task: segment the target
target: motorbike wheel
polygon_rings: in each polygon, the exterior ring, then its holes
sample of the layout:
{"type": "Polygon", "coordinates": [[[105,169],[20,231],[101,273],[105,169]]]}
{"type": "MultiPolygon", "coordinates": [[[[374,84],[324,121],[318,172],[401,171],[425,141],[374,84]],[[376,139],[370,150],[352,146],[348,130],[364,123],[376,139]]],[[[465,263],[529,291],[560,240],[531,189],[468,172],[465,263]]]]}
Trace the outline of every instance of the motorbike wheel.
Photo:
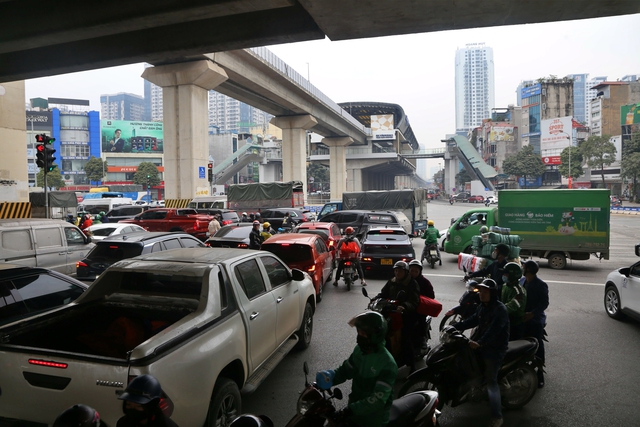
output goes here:
{"type": "MultiPolygon", "coordinates": [[[[416,376],[415,378],[408,378],[399,391],[398,396],[400,397],[413,392],[425,390],[432,390],[437,391],[437,389],[431,381],[430,376],[430,372],[426,371],[423,375],[416,376]]],[[[444,400],[440,400],[438,404],[438,409],[441,409],[444,404],[444,400]]]]}
{"type": "Polygon", "coordinates": [[[347,287],[347,291],[350,291],[351,287],[351,279],[345,279],[346,287],[347,287]]]}
{"type": "Polygon", "coordinates": [[[449,315],[446,315],[442,320],[440,324],[439,329],[441,331],[447,326],[461,321],[462,317],[458,314],[453,314],[449,315]]]}
{"type": "Polygon", "coordinates": [[[431,259],[430,264],[432,269],[436,268],[435,267],[435,262],[436,264],[435,260],[431,259]]]}
{"type": "Polygon", "coordinates": [[[502,404],[506,409],[516,409],[522,407],[532,399],[536,392],[538,385],[537,375],[533,367],[529,364],[522,364],[507,374],[500,382],[500,389],[502,404]]]}

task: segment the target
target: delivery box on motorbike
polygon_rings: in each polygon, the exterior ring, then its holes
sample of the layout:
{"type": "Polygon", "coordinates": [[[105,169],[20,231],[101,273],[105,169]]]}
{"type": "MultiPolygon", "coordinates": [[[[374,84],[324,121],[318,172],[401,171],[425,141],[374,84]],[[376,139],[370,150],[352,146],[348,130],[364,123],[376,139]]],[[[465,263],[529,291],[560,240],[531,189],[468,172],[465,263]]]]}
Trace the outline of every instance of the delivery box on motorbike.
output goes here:
{"type": "Polygon", "coordinates": [[[437,317],[442,310],[442,304],[438,301],[434,299],[426,297],[427,296],[420,295],[420,302],[416,310],[419,314],[427,316],[437,317]]]}

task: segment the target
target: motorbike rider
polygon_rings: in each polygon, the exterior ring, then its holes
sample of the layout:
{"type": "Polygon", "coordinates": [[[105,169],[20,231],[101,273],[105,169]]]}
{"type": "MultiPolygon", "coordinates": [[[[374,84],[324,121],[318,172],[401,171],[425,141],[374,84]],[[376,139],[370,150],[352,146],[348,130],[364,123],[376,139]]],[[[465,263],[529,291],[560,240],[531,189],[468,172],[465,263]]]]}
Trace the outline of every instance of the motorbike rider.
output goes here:
{"type": "Polygon", "coordinates": [[[210,237],[215,235],[217,231],[219,231],[221,227],[218,215],[216,214],[217,215],[213,215],[213,219],[209,222],[208,227],[208,232],[210,237]]]}
{"type": "Polygon", "coordinates": [[[293,221],[291,217],[290,212],[285,212],[283,221],[282,222],[282,228],[285,229],[291,230],[293,227],[293,221]]]}
{"type": "Polygon", "coordinates": [[[516,340],[521,339],[524,335],[524,320],[527,297],[526,289],[519,283],[522,276],[522,269],[518,263],[510,262],[505,265],[503,278],[504,284],[502,289],[501,300],[506,307],[509,315],[510,325],[510,340],[516,340]]]}
{"type": "MultiPolygon", "coordinates": [[[[410,275],[418,284],[420,292],[419,294],[428,298],[435,299],[435,293],[431,282],[422,274],[423,266],[421,262],[414,259],[409,264],[409,271],[410,275]]],[[[419,345],[424,348],[428,348],[427,336],[428,330],[427,332],[426,316],[417,313],[416,315],[418,319],[417,330],[420,336],[416,337],[416,342],[414,345],[419,341],[419,345]]]]}
{"type": "MultiPolygon", "coordinates": [[[[536,356],[541,359],[544,367],[545,358],[544,340],[546,321],[545,309],[549,306],[549,296],[548,285],[537,276],[539,268],[537,263],[533,260],[527,260],[524,264],[524,276],[521,282],[526,290],[527,296],[524,319],[524,335],[536,338],[539,344],[536,356]]],[[[544,387],[544,372],[543,368],[538,368],[537,372],[538,378],[538,388],[544,387]]]]}
{"type": "Polygon", "coordinates": [[[450,194],[449,199],[449,203],[452,205],[454,203],[454,199],[453,194],[450,194]]]}
{"type": "Polygon", "coordinates": [[[474,314],[465,320],[452,325],[456,329],[462,331],[470,328],[477,327],[468,345],[473,349],[477,349],[484,362],[484,377],[487,384],[492,420],[489,427],[498,427],[503,425],[500,390],[497,380],[499,370],[507,350],[509,338],[509,318],[506,307],[498,300],[498,287],[493,279],[486,279],[481,283],[477,284],[481,303],[474,314]]]}
{"type": "Polygon", "coordinates": [[[269,221],[265,221],[262,225],[262,229],[261,233],[260,233],[263,239],[263,241],[265,241],[271,237],[274,233],[274,232],[271,228],[269,221]]]}
{"type": "Polygon", "coordinates": [[[422,255],[421,260],[426,259],[426,255],[430,245],[435,245],[435,246],[439,260],[439,264],[441,267],[442,263],[440,253],[438,246],[438,241],[437,239],[441,237],[441,233],[434,227],[434,223],[433,219],[428,221],[428,226],[423,236],[425,240],[425,244],[422,255]]]}
{"type": "Polygon", "coordinates": [[[498,287],[498,294],[500,299],[503,283],[503,270],[507,263],[507,259],[510,249],[508,245],[501,243],[496,246],[491,255],[491,256],[495,261],[488,266],[478,271],[467,274],[464,279],[466,281],[474,277],[483,277],[490,276],[496,283],[498,287]]]}
{"type": "Polygon", "coordinates": [[[136,377],[129,383],[125,390],[117,399],[123,400],[123,411],[125,415],[118,420],[116,427],[177,427],[176,423],[163,413],[160,407],[160,402],[162,395],[162,389],[158,380],[151,375],[145,374],[136,377]]]}
{"type": "Polygon", "coordinates": [[[362,268],[360,263],[359,256],[361,249],[361,245],[355,234],[354,228],[349,226],[345,230],[345,236],[338,243],[336,247],[336,252],[338,259],[338,267],[333,285],[338,287],[338,282],[344,266],[344,260],[340,255],[346,256],[351,253],[359,255],[350,259],[354,265],[355,263],[356,270],[361,280],[361,286],[367,286],[362,268]]]}
{"type": "Polygon", "coordinates": [[[398,368],[393,357],[385,347],[385,340],[387,329],[387,323],[385,319],[380,313],[373,311],[368,311],[355,316],[348,324],[357,329],[357,344],[351,355],[335,370],[329,370],[321,371],[316,374],[316,382],[320,388],[326,389],[352,379],[352,390],[349,395],[347,407],[336,413],[334,421],[340,424],[346,421],[362,427],[383,427],[389,422],[389,414],[393,399],[393,389],[398,368]]]}
{"type": "Polygon", "coordinates": [[[246,212],[242,212],[240,222],[248,222],[250,221],[246,212]]]}
{"type": "Polygon", "coordinates": [[[108,217],[107,216],[104,211],[102,211],[98,214],[100,215],[100,219],[102,223],[109,223],[110,221],[108,217]]]}
{"type": "Polygon", "coordinates": [[[77,404],[67,409],[58,416],[54,422],[52,427],[100,427],[101,421],[99,413],[94,409],[88,406],[81,404],[77,404]]]}
{"type": "Polygon", "coordinates": [[[397,261],[393,266],[394,277],[385,284],[376,298],[382,298],[390,300],[395,300],[399,302],[398,309],[402,314],[402,327],[400,341],[401,352],[399,364],[408,366],[411,372],[415,371],[414,349],[413,345],[414,339],[419,333],[415,327],[418,319],[416,310],[420,302],[420,290],[418,284],[411,276],[409,272],[409,264],[403,261],[397,261]]]}
{"type": "Polygon", "coordinates": [[[263,241],[263,237],[262,237],[260,228],[261,226],[260,222],[254,219],[252,229],[249,235],[249,249],[253,249],[258,250],[260,249],[263,241]]]}

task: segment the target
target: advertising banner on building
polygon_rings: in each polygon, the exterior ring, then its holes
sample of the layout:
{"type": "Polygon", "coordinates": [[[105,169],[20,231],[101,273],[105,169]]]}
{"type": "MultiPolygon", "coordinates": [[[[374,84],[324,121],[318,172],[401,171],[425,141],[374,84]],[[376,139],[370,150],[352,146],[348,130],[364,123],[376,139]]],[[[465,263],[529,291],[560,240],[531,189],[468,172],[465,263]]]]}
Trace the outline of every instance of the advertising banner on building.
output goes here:
{"type": "Polygon", "coordinates": [[[541,86],[540,84],[536,84],[531,86],[522,88],[521,91],[521,98],[524,99],[528,98],[535,95],[539,95],[541,92],[541,86]]]}
{"type": "Polygon", "coordinates": [[[638,104],[633,104],[629,105],[621,106],[621,125],[640,124],[640,103],[636,103],[638,104]]]}
{"type": "Polygon", "coordinates": [[[152,154],[159,154],[163,153],[163,122],[157,122],[129,121],[113,120],[101,120],[101,146],[102,152],[109,153],[152,154]]]}
{"type": "Polygon", "coordinates": [[[26,111],[27,131],[31,130],[38,131],[46,131],[51,132],[52,128],[52,116],[51,112],[45,111],[26,111]]]}
{"type": "Polygon", "coordinates": [[[372,132],[373,140],[395,140],[396,136],[394,118],[393,114],[386,114],[384,115],[371,115],[370,119],[372,132]]]}
{"type": "Polygon", "coordinates": [[[544,156],[543,155],[542,160],[545,165],[560,165],[561,163],[561,156],[544,156]]]}
{"type": "Polygon", "coordinates": [[[490,143],[499,142],[511,142],[515,141],[514,132],[514,126],[491,126],[488,135],[488,139],[490,143]]]}
{"type": "Polygon", "coordinates": [[[559,118],[543,120],[541,122],[541,140],[540,147],[541,151],[555,149],[562,149],[570,146],[572,138],[572,117],[569,116],[559,118]]]}

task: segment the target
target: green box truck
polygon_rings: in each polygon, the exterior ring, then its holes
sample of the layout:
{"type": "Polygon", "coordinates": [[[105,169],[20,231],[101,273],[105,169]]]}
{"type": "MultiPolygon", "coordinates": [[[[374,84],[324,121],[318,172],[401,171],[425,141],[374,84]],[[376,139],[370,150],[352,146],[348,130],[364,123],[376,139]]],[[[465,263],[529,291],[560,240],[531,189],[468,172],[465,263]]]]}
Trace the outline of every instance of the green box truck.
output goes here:
{"type": "Polygon", "coordinates": [[[480,234],[479,230],[482,225],[509,228],[511,233],[522,237],[520,256],[524,258],[538,257],[547,259],[551,268],[562,269],[566,266],[567,260],[588,260],[592,254],[600,259],[609,259],[610,223],[610,191],[606,189],[554,189],[552,190],[503,190],[499,192],[498,208],[483,208],[471,209],[459,218],[453,221],[448,231],[444,246],[445,252],[455,254],[462,252],[470,253],[472,242],[472,236],[480,234]]]}

